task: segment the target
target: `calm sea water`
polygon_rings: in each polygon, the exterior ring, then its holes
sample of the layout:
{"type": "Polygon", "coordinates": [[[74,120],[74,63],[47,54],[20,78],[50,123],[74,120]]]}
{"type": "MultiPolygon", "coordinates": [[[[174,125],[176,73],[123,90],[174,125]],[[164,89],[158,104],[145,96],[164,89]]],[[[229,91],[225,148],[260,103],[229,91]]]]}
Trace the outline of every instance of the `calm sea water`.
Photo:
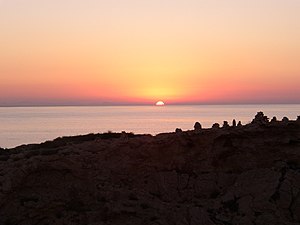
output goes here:
{"type": "Polygon", "coordinates": [[[116,106],[84,107],[0,107],[0,147],[11,148],[22,144],[35,143],[39,143],[47,140],[51,140],[57,137],[91,133],[95,133],[111,131],[116,132],[125,131],[129,132],[155,134],[163,132],[170,132],[178,128],[185,130],[192,129],[195,122],[198,121],[206,128],[211,127],[213,123],[217,122],[222,124],[224,120],[231,121],[234,119],[242,121],[243,124],[250,122],[258,111],[262,111],[269,117],[275,116],[280,120],[284,115],[294,120],[300,113],[300,105],[220,105],[166,106],[162,107],[152,106],[116,106]]]}

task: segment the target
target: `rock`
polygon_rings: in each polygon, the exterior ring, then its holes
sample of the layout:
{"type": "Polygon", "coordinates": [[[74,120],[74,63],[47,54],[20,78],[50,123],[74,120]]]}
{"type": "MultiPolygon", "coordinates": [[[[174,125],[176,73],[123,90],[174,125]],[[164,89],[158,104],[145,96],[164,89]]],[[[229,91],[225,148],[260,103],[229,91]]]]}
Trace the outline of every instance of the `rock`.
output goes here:
{"type": "Polygon", "coordinates": [[[229,126],[229,125],[228,121],[224,121],[223,124],[222,128],[223,127],[224,128],[228,128],[229,126]]]}
{"type": "MultiPolygon", "coordinates": [[[[201,135],[193,131],[183,131],[178,127],[175,133],[167,133],[154,136],[125,133],[115,133],[62,138],[45,144],[24,146],[13,149],[0,149],[0,209],[0,224],[56,224],[60,225],[103,224],[125,225],[154,224],[168,225],[197,224],[203,225],[238,224],[252,225],[256,224],[295,225],[300,223],[300,153],[299,149],[300,131],[300,122],[289,121],[287,126],[283,121],[278,121],[275,126],[242,125],[238,123],[239,129],[218,129],[220,124],[214,124],[212,129],[201,129],[201,135]],[[124,142],[122,135],[128,137],[124,142]]],[[[266,118],[261,114],[254,123],[265,124],[266,118]]]]}
{"type": "MultiPolygon", "coordinates": [[[[12,185],[11,178],[10,180],[9,178],[1,182],[1,186],[2,188],[1,192],[5,194],[6,193],[8,193],[12,191],[12,185]]],[[[0,220],[1,222],[1,218],[0,220]]]]}
{"type": "Polygon", "coordinates": [[[221,127],[220,126],[218,123],[214,123],[212,126],[213,129],[217,129],[221,127]]]}
{"type": "Polygon", "coordinates": [[[283,117],[282,122],[287,123],[289,122],[289,119],[287,117],[283,117]]]}
{"type": "Polygon", "coordinates": [[[0,161],[7,161],[10,157],[10,155],[0,155],[0,161]]]}
{"type": "Polygon", "coordinates": [[[124,140],[128,140],[129,136],[128,138],[129,135],[124,131],[122,131],[121,134],[120,139],[124,140]]]}
{"type": "Polygon", "coordinates": [[[213,223],[209,217],[208,213],[205,210],[198,207],[194,207],[190,209],[189,210],[189,215],[190,225],[213,225],[216,223],[213,223]]]}
{"type": "Polygon", "coordinates": [[[176,128],[175,132],[178,133],[182,133],[182,129],[178,128],[176,128]]]}
{"type": "Polygon", "coordinates": [[[242,127],[242,124],[240,120],[237,125],[237,127],[242,127]]]}
{"type": "Polygon", "coordinates": [[[255,117],[252,121],[252,124],[263,125],[265,125],[269,123],[269,120],[267,116],[265,116],[263,112],[257,112],[256,116],[255,117]]]}
{"type": "Polygon", "coordinates": [[[237,120],[233,119],[232,124],[233,127],[236,127],[236,121],[237,120]]]}
{"type": "Polygon", "coordinates": [[[40,154],[40,150],[27,150],[29,151],[25,151],[25,157],[29,158],[35,156],[39,155],[40,154]]]}
{"type": "Polygon", "coordinates": [[[198,122],[197,121],[194,125],[194,130],[196,131],[200,131],[202,128],[201,124],[198,122]]]}
{"type": "Polygon", "coordinates": [[[41,155],[52,155],[56,154],[59,150],[57,149],[42,149],[40,152],[41,155]]]}
{"type": "Polygon", "coordinates": [[[271,119],[271,123],[277,122],[277,118],[275,116],[271,119]]]}

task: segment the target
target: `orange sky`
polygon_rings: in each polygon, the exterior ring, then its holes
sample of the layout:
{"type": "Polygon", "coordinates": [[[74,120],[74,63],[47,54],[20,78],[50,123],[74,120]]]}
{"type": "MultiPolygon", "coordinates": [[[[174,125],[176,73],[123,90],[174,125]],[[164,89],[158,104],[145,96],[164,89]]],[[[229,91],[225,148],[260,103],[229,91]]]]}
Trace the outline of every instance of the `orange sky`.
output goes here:
{"type": "Polygon", "coordinates": [[[0,0],[0,105],[41,105],[133,103],[152,103],[161,100],[169,103],[300,103],[300,0],[256,0],[250,1],[230,0],[226,1],[212,0],[153,0],[149,1],[127,0],[83,0],[0,0]]]}

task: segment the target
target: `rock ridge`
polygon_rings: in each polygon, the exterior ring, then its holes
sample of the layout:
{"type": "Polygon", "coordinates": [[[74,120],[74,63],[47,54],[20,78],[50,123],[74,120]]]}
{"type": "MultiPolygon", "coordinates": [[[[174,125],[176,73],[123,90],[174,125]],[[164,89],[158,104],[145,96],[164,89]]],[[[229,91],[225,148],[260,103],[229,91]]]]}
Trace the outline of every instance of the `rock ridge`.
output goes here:
{"type": "Polygon", "coordinates": [[[12,149],[0,149],[0,224],[7,225],[62,224],[114,225],[135,224],[152,225],[156,224],[179,225],[263,225],[267,224],[290,225],[300,224],[300,121],[269,119],[259,112],[250,124],[237,126],[235,121],[231,127],[227,122],[224,127],[216,126],[210,129],[201,128],[197,123],[196,130],[160,134],[155,136],[149,135],[135,135],[131,133],[120,133],[91,134],[74,137],[63,137],[37,145],[25,145],[12,149]]]}

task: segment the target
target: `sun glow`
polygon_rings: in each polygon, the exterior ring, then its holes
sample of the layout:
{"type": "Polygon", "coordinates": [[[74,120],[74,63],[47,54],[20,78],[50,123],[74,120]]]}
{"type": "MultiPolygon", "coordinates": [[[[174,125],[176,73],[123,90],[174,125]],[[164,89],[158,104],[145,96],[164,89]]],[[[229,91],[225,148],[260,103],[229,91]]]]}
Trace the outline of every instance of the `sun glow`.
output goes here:
{"type": "Polygon", "coordinates": [[[273,1],[271,5],[259,0],[249,1],[176,1],[172,0],[158,1],[89,1],[73,0],[71,6],[68,1],[0,0],[0,106],[11,105],[66,105],[147,104],[155,106],[157,101],[164,99],[168,107],[175,104],[286,103],[300,103],[300,69],[299,65],[300,51],[300,26],[299,0],[273,1]]]}
{"type": "Polygon", "coordinates": [[[164,106],[166,104],[162,101],[158,101],[157,103],[156,101],[156,106],[164,106]]]}

